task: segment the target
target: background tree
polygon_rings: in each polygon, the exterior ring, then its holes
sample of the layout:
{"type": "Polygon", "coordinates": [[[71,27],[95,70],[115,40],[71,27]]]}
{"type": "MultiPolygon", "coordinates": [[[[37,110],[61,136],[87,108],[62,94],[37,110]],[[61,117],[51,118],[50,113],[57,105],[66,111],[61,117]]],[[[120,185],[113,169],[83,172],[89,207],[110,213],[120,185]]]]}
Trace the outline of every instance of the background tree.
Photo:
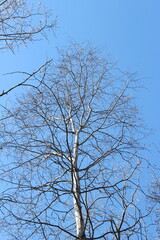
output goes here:
{"type": "Polygon", "coordinates": [[[40,5],[35,7],[31,2],[32,1],[22,0],[1,0],[0,3],[0,49],[6,49],[8,48],[14,51],[14,48],[17,47],[22,44],[25,45],[29,42],[33,41],[37,39],[37,37],[40,37],[40,34],[46,37],[47,37],[47,31],[45,30],[52,29],[52,31],[55,27],[56,23],[55,19],[51,18],[50,16],[50,12],[41,7],[40,5]]]}
{"type": "Polygon", "coordinates": [[[156,223],[156,228],[158,235],[159,238],[160,236],[160,208],[159,210],[160,202],[160,180],[158,176],[154,174],[152,184],[150,188],[149,195],[150,204],[151,202],[153,206],[154,204],[154,212],[156,216],[155,225],[156,223]]]}
{"type": "MultiPolygon", "coordinates": [[[[35,6],[30,1],[22,0],[4,0],[0,2],[0,49],[10,49],[13,53],[15,48],[19,47],[21,45],[26,45],[30,42],[38,40],[42,37],[48,38],[47,37],[48,30],[54,30],[56,26],[56,19],[52,17],[52,12],[42,7],[40,4],[35,6]]],[[[14,89],[25,84],[31,76],[32,76],[41,69],[43,65],[35,71],[27,75],[25,79],[12,87],[11,88],[0,93],[0,97],[8,93],[14,89]]],[[[47,64],[48,62],[44,63],[47,64]]]]}
{"type": "Polygon", "coordinates": [[[144,217],[141,210],[143,205],[139,205],[140,188],[139,179],[141,159],[139,152],[142,148],[139,143],[142,128],[132,96],[136,83],[134,76],[120,72],[115,64],[110,63],[107,58],[101,57],[98,50],[87,45],[73,45],[66,50],[59,50],[59,59],[52,64],[48,64],[30,79],[35,85],[18,98],[15,104],[10,107],[4,107],[1,123],[1,146],[4,155],[9,157],[2,165],[2,179],[9,186],[3,193],[1,204],[3,223],[7,228],[13,239],[115,239],[147,239],[145,228],[144,217]]]}

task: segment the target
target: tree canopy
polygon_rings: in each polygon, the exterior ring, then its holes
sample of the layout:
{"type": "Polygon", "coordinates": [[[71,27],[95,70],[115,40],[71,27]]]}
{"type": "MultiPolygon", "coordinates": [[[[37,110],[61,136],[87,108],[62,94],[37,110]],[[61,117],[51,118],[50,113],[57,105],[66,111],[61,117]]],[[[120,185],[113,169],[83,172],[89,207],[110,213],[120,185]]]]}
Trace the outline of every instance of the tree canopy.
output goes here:
{"type": "Polygon", "coordinates": [[[90,239],[137,239],[146,237],[143,211],[138,204],[140,191],[139,176],[141,160],[140,153],[142,147],[139,142],[142,126],[138,118],[138,113],[133,100],[132,91],[137,85],[133,75],[123,73],[118,69],[116,64],[110,63],[108,58],[102,57],[98,50],[89,45],[73,44],[65,50],[59,50],[59,56],[58,60],[48,64],[30,79],[32,86],[10,107],[5,107],[1,124],[1,147],[8,156],[9,166],[4,171],[5,180],[15,186],[5,191],[3,196],[6,216],[5,225],[12,225],[13,237],[20,239],[33,239],[37,238],[42,239],[90,239]]]}

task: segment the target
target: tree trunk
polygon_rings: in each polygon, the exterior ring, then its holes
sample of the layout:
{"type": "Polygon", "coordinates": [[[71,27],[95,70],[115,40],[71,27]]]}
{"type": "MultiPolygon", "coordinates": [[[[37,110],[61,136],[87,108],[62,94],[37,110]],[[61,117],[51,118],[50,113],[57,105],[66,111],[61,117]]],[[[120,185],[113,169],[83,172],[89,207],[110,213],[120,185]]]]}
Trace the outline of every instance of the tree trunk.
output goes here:
{"type": "Polygon", "coordinates": [[[81,203],[80,196],[80,181],[78,172],[77,167],[77,163],[78,157],[77,153],[78,149],[78,133],[75,134],[75,135],[73,151],[72,166],[73,170],[72,168],[73,187],[73,194],[74,208],[76,224],[77,233],[77,237],[80,239],[81,239],[85,240],[84,225],[84,219],[83,219],[81,203]]]}

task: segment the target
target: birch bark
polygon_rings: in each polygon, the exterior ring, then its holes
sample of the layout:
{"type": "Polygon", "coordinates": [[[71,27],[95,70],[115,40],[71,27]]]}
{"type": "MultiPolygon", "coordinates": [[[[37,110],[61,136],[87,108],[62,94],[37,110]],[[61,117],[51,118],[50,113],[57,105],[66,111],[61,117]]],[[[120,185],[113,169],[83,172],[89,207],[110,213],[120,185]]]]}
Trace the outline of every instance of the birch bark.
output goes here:
{"type": "Polygon", "coordinates": [[[78,171],[77,167],[78,157],[78,146],[79,132],[76,132],[75,134],[73,150],[72,165],[72,171],[73,189],[73,193],[74,211],[76,224],[77,236],[80,239],[86,239],[85,236],[85,232],[84,221],[82,211],[80,195],[81,195],[80,190],[80,180],[78,171]]]}

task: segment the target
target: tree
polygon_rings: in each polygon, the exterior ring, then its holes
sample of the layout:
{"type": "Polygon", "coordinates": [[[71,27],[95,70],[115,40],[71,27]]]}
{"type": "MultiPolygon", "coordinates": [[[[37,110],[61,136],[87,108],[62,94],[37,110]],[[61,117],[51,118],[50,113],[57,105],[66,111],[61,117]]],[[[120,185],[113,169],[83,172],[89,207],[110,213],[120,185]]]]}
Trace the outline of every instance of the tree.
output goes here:
{"type": "MultiPolygon", "coordinates": [[[[48,30],[54,30],[56,26],[56,19],[51,18],[50,14],[51,12],[44,8],[40,6],[40,5],[36,7],[30,3],[24,0],[4,0],[0,2],[0,49],[10,49],[13,53],[15,48],[19,47],[21,45],[26,45],[30,42],[40,39],[40,35],[43,37],[47,38],[47,34],[48,30]]],[[[8,93],[14,89],[25,84],[31,76],[32,76],[43,67],[43,65],[33,73],[27,74],[27,78],[21,82],[7,90],[0,93],[0,97],[8,93]]],[[[44,63],[47,64],[48,62],[44,63]]]]}
{"type": "Polygon", "coordinates": [[[39,6],[35,7],[28,2],[30,1],[22,0],[1,0],[0,3],[0,49],[8,49],[8,48],[13,51],[15,47],[17,47],[22,44],[25,45],[29,42],[36,40],[37,36],[37,34],[40,38],[40,34],[46,37],[47,37],[47,31],[45,30],[51,29],[55,29],[56,22],[55,18],[54,20],[50,20],[50,11],[46,10],[39,6]]]}
{"type": "Polygon", "coordinates": [[[12,234],[12,239],[103,239],[147,239],[142,208],[139,204],[140,186],[139,179],[141,159],[140,152],[142,148],[139,142],[142,126],[138,118],[138,114],[132,96],[132,92],[136,87],[136,81],[133,75],[123,73],[117,69],[116,64],[112,64],[105,57],[101,57],[98,50],[88,45],[73,44],[66,50],[59,50],[59,59],[53,63],[49,63],[42,69],[34,74],[30,80],[32,86],[18,98],[15,104],[9,107],[5,107],[1,119],[1,146],[4,155],[9,157],[2,165],[2,180],[8,184],[8,189],[5,189],[2,196],[1,207],[3,214],[3,227],[7,226],[8,231],[12,234]]]}
{"type": "Polygon", "coordinates": [[[154,175],[154,176],[153,180],[152,185],[149,192],[149,196],[148,196],[150,201],[154,206],[154,212],[156,216],[155,225],[156,223],[156,228],[158,236],[159,238],[160,236],[160,212],[159,208],[160,200],[160,178],[159,180],[158,176],[154,175]]]}

